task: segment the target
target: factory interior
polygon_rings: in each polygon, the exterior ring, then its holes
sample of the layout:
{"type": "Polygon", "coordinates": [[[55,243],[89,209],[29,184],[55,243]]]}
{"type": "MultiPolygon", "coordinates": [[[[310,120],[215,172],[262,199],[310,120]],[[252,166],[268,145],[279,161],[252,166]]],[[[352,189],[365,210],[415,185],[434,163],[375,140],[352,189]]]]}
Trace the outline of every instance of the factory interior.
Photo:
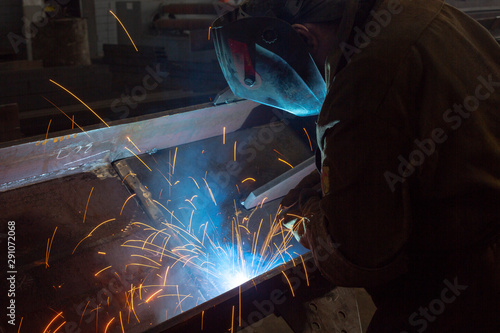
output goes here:
{"type": "MultiPolygon", "coordinates": [[[[0,7],[0,205],[0,252],[7,258],[9,231],[15,232],[15,260],[1,274],[15,277],[15,325],[0,321],[0,332],[270,332],[365,332],[375,308],[365,290],[332,286],[319,272],[312,257],[278,221],[280,198],[314,167],[316,144],[316,117],[297,117],[281,110],[235,96],[229,88],[218,63],[209,29],[214,19],[238,6],[238,0],[2,0],[0,7]]],[[[500,2],[496,0],[447,0],[482,24],[500,42],[500,2]]],[[[2,297],[0,303],[3,309],[9,308],[9,299],[2,297]]]]}

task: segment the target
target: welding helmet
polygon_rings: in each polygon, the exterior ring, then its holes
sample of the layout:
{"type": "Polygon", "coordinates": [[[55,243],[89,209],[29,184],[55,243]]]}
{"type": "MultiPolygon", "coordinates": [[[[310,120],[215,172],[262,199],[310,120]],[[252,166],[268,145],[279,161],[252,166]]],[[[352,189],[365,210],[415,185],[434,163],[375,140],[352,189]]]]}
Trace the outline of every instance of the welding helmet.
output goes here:
{"type": "Polygon", "coordinates": [[[218,59],[223,73],[234,95],[284,110],[299,116],[318,115],[326,95],[326,84],[310,55],[306,44],[290,24],[283,20],[273,17],[249,17],[239,7],[235,12],[231,12],[217,19],[213,24],[211,30],[218,59]]]}
{"type": "Polygon", "coordinates": [[[235,95],[287,111],[298,116],[318,115],[326,95],[326,86],[325,81],[309,53],[307,44],[292,27],[293,23],[331,22],[342,19],[345,12],[347,0],[249,0],[234,10],[229,12],[215,20],[211,27],[211,33],[219,63],[226,80],[235,95]]]}

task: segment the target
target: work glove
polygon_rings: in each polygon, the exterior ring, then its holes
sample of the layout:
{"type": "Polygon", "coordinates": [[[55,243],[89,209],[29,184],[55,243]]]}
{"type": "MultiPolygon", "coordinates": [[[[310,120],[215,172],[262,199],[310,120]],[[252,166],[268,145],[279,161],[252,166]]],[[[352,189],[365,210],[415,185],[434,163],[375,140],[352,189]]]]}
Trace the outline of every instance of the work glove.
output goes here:
{"type": "Polygon", "coordinates": [[[320,184],[320,174],[316,171],[314,171],[307,176],[293,189],[284,197],[281,203],[281,210],[279,218],[282,220],[283,226],[292,231],[295,237],[303,247],[309,248],[309,243],[306,236],[305,238],[306,229],[306,225],[314,217],[314,213],[319,213],[319,200],[321,199],[320,184]]]}

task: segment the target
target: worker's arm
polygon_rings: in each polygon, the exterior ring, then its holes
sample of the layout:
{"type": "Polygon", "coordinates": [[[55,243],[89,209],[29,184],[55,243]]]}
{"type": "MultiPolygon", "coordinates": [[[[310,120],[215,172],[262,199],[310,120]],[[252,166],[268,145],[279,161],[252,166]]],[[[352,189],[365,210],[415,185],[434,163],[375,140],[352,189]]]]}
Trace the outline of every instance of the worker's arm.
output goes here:
{"type": "Polygon", "coordinates": [[[323,141],[322,184],[324,197],[312,197],[302,206],[303,213],[309,221],[306,225],[306,239],[318,266],[327,277],[337,285],[365,287],[374,286],[387,282],[405,272],[405,246],[409,236],[410,228],[409,198],[406,189],[408,185],[406,181],[391,187],[387,179],[387,172],[398,173],[399,155],[406,150],[406,142],[396,128],[367,111],[365,117],[337,123],[326,132],[323,141]]]}

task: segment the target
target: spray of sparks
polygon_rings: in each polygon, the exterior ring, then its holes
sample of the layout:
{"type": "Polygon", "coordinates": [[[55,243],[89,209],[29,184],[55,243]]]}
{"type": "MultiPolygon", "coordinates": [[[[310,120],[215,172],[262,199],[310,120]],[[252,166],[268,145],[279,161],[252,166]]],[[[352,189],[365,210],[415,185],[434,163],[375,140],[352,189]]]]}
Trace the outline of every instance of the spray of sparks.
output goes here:
{"type": "MultiPolygon", "coordinates": [[[[242,325],[242,285],[252,279],[294,258],[289,253],[294,236],[292,231],[283,228],[278,218],[281,207],[273,214],[262,212],[267,218],[255,213],[263,209],[265,199],[250,212],[245,215],[233,199],[234,213],[223,218],[210,215],[211,209],[219,210],[216,198],[207,180],[207,174],[203,177],[190,176],[183,179],[174,174],[178,151],[176,147],[172,161],[169,157],[169,171],[164,174],[158,168],[154,169],[168,188],[168,194],[176,186],[186,188],[187,183],[192,191],[176,201],[176,207],[170,199],[161,201],[161,190],[158,200],[151,200],[164,212],[164,219],[155,225],[136,221],[127,226],[134,229],[134,233],[123,240],[120,248],[130,254],[130,261],[124,266],[125,272],[141,270],[145,275],[139,280],[128,284],[122,294],[120,311],[111,312],[110,298],[97,305],[87,301],[80,318],[80,326],[85,316],[95,316],[95,329],[99,332],[120,331],[125,333],[127,325],[139,324],[143,318],[144,308],[155,307],[161,308],[162,302],[169,299],[175,301],[171,308],[161,310],[164,319],[182,312],[186,309],[234,288],[238,288],[238,313],[232,308],[231,331],[234,331],[236,315],[238,320],[236,328],[242,325]],[[194,274],[190,281],[199,283],[201,289],[188,292],[184,290],[185,286],[171,282],[187,269],[194,274]],[[226,221],[227,229],[219,230],[221,218],[226,221]],[[199,206],[200,202],[205,202],[205,206],[199,206]]],[[[103,265],[92,273],[96,279],[104,279],[115,274],[121,282],[125,282],[117,273],[118,265],[103,265]]],[[[53,333],[62,329],[66,323],[60,311],[45,328],[44,333],[53,333]]],[[[100,223],[75,245],[73,252],[103,225],[116,220],[112,218],[100,223]]],[[[47,244],[46,263],[47,268],[50,251],[57,227],[47,244]]],[[[131,194],[124,201],[120,211],[121,216],[127,203],[137,195],[131,194]]],[[[154,172],[144,161],[131,150],[126,147],[149,171],[154,172]]],[[[92,188],[87,199],[83,221],[86,217],[93,190],[92,188]]],[[[248,177],[237,182],[251,184],[255,182],[255,178],[248,177]]],[[[294,291],[287,275],[283,272],[284,276],[294,297],[294,291]]],[[[235,161],[237,144],[236,140],[232,148],[235,161]]],[[[204,311],[201,315],[201,330],[204,328],[204,311]]],[[[225,141],[226,127],[223,127],[223,145],[225,141]]],[[[107,254],[102,251],[95,251],[100,257],[107,254]]],[[[130,142],[139,153],[139,148],[127,137],[130,142]]],[[[285,160],[278,160],[291,166],[285,160]]],[[[305,271],[305,264],[301,256],[305,271]]]]}

